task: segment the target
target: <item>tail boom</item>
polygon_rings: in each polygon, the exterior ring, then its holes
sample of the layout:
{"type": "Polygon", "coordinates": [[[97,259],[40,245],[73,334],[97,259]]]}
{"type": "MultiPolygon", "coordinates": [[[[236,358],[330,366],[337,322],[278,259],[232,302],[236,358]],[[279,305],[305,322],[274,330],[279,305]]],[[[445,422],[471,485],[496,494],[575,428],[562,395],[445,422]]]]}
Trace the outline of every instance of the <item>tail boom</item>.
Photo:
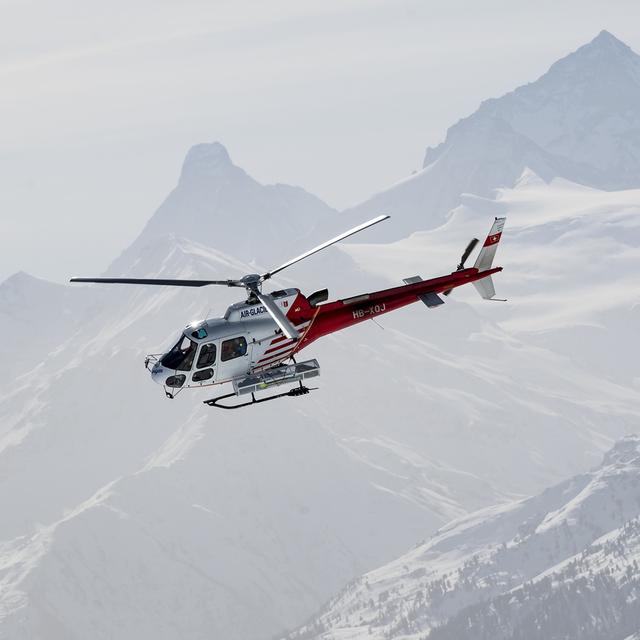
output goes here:
{"type": "Polygon", "coordinates": [[[304,305],[294,305],[295,318],[288,318],[295,323],[308,322],[308,327],[294,350],[296,353],[315,340],[323,336],[422,300],[427,307],[435,308],[441,305],[443,301],[438,295],[469,283],[473,284],[483,299],[495,299],[495,291],[491,277],[495,273],[502,271],[502,267],[492,267],[493,261],[502,233],[506,218],[496,218],[478,256],[473,268],[463,268],[464,258],[458,270],[445,276],[424,280],[417,276],[405,279],[405,285],[326,303],[312,307],[305,298],[304,305]]]}
{"type": "Polygon", "coordinates": [[[480,274],[474,267],[454,272],[448,275],[375,292],[356,296],[323,304],[317,307],[307,331],[298,345],[296,352],[322,336],[335,332],[419,301],[428,294],[437,294],[487,277],[502,270],[502,267],[496,267],[480,274]]]}

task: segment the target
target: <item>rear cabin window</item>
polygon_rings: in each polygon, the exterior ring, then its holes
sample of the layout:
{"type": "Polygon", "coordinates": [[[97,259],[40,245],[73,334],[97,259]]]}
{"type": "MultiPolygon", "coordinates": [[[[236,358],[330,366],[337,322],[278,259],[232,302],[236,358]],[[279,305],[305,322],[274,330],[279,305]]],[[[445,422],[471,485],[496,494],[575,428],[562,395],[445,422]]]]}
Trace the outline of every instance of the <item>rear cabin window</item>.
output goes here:
{"type": "Polygon", "coordinates": [[[202,345],[197,361],[196,367],[198,369],[211,366],[215,362],[216,358],[216,345],[212,343],[202,345]]]}
{"type": "Polygon", "coordinates": [[[226,361],[243,356],[247,353],[247,343],[245,337],[239,337],[229,340],[223,341],[221,347],[221,360],[226,361]]]}

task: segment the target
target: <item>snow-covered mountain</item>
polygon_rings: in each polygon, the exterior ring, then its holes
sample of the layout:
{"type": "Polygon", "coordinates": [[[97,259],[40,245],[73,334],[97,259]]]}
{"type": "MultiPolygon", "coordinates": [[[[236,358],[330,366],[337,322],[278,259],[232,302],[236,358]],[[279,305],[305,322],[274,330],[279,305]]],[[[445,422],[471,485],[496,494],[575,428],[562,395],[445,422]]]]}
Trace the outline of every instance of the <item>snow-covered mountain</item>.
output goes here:
{"type": "Polygon", "coordinates": [[[283,248],[295,246],[301,241],[308,241],[311,232],[318,224],[329,225],[336,212],[319,199],[300,188],[283,184],[262,185],[233,163],[226,148],[218,142],[207,144],[198,144],[190,149],[184,161],[178,184],[151,218],[139,236],[111,267],[110,273],[134,269],[141,253],[157,239],[167,235],[181,237],[234,255],[245,262],[269,263],[282,258],[283,248]]]}
{"type": "Polygon", "coordinates": [[[545,180],[562,177],[581,184],[608,190],[640,187],[640,56],[604,30],[592,41],[554,64],[541,78],[499,98],[485,101],[476,112],[450,128],[443,143],[427,150],[422,170],[355,207],[350,213],[363,215],[376,211],[392,212],[395,217],[395,237],[400,238],[416,230],[437,227],[445,221],[450,210],[460,205],[460,195],[466,193],[489,197],[497,187],[512,187],[527,167],[545,180]]]}
{"type": "MultiPolygon", "coordinates": [[[[170,403],[141,366],[145,353],[165,346],[185,320],[206,314],[208,302],[188,291],[117,289],[105,291],[99,305],[79,319],[77,328],[39,367],[19,377],[0,399],[0,458],[1,462],[0,501],[6,513],[0,523],[0,601],[0,637],[64,638],[109,637],[117,627],[119,638],[174,638],[176,628],[189,629],[189,637],[263,638],[301,620],[345,582],[416,538],[420,529],[436,526],[443,518],[407,501],[401,494],[383,489],[388,473],[355,461],[304,404],[268,408],[260,413],[215,413],[201,403],[211,390],[170,403]],[[380,515],[401,526],[394,530],[377,525],[380,515]]],[[[242,266],[212,250],[185,240],[169,245],[164,237],[156,253],[155,273],[185,274],[192,268],[214,276],[242,266]]],[[[212,295],[218,303],[233,291],[212,295]]]]}
{"type": "MultiPolygon", "coordinates": [[[[0,391],[0,638],[218,638],[264,640],[300,624],[349,581],[399,555],[420,538],[468,512],[529,495],[593,466],[617,438],[638,430],[640,403],[635,333],[640,296],[635,276],[640,266],[640,191],[604,191],[555,178],[538,162],[540,145],[521,133],[534,149],[513,170],[515,187],[486,196],[465,196],[443,226],[388,244],[403,224],[401,206],[384,229],[384,243],[355,245],[320,255],[273,279],[273,288],[296,284],[306,292],[327,285],[335,298],[384,287],[418,273],[425,277],[453,269],[470,235],[482,237],[494,215],[508,214],[508,225],[498,255],[506,270],[495,279],[510,305],[487,305],[471,292],[458,291],[436,312],[420,304],[318,342],[309,351],[323,366],[319,389],[308,397],[261,405],[260,411],[216,412],[199,402],[214,393],[205,389],[167,401],[141,365],[145,353],[162,351],[189,320],[221,315],[239,292],[222,287],[193,290],[85,287],[72,290],[18,275],[0,286],[0,319],[13,338],[3,345],[4,360],[14,364],[12,384],[0,391]]],[[[179,184],[136,240],[108,269],[114,275],[231,278],[284,260],[324,238],[318,229],[346,227],[329,207],[297,188],[261,185],[232,163],[221,144],[196,146],[187,156],[179,184]]],[[[500,129],[488,128],[486,145],[499,147],[500,129]]]]}
{"type": "MultiPolygon", "coordinates": [[[[238,293],[224,288],[206,292],[83,287],[91,306],[77,316],[57,348],[42,355],[38,369],[28,371],[0,396],[1,435],[0,442],[0,503],[5,514],[0,524],[1,636],[10,638],[25,630],[35,638],[107,637],[117,627],[119,637],[173,637],[177,628],[189,630],[190,637],[267,638],[300,623],[351,579],[402,552],[423,535],[472,510],[532,492],[592,465],[595,457],[616,438],[638,427],[640,396],[631,379],[607,379],[600,371],[533,342],[529,333],[501,327],[478,298],[459,295],[436,312],[417,306],[381,319],[382,327],[365,325],[321,341],[312,349],[324,368],[319,390],[306,399],[261,407],[261,412],[215,413],[198,402],[212,393],[205,390],[167,402],[141,365],[144,353],[162,350],[185,320],[221,314],[238,293]]],[[[389,276],[428,274],[434,261],[454,262],[476,214],[460,212],[438,238],[412,237],[402,246],[356,246],[345,250],[362,266],[353,279],[384,287],[389,276]],[[440,256],[430,256],[423,242],[439,247],[440,256]],[[401,251],[404,262],[392,263],[401,251]]],[[[160,276],[220,276],[246,272],[250,266],[192,241],[163,234],[140,253],[137,269],[160,276]]],[[[518,221],[520,211],[511,203],[512,239],[521,248],[520,259],[536,260],[537,238],[562,229],[570,236],[580,219],[599,225],[575,203],[571,216],[518,221]]],[[[539,210],[546,197],[561,203],[560,190],[529,178],[503,198],[523,202],[522,212],[539,210]]],[[[346,279],[342,264],[323,259],[322,277],[334,292],[359,293],[346,279]]],[[[574,239],[575,251],[589,263],[600,249],[584,231],[574,239]]],[[[620,194],[612,193],[598,204],[613,235],[620,194]]],[[[631,205],[618,223],[633,244],[634,209],[631,205]]],[[[561,264],[551,261],[545,278],[562,283],[561,264]]],[[[575,280],[565,278],[568,304],[580,296],[575,280]]],[[[25,341],[16,346],[36,358],[38,345],[25,341]]],[[[532,270],[531,263],[514,258],[513,269],[532,270]]],[[[477,200],[488,211],[506,203],[477,200]]],[[[626,259],[634,263],[636,252],[630,245],[626,259]]]]}
{"type": "MultiPolygon", "coordinates": [[[[576,454],[606,447],[607,440],[638,430],[637,413],[640,401],[637,363],[640,358],[640,345],[636,339],[638,312],[640,308],[639,259],[640,191],[603,192],[559,180],[547,184],[528,172],[514,189],[501,190],[497,199],[466,198],[445,226],[395,243],[348,245],[345,249],[364,271],[398,282],[404,275],[442,273],[442,265],[452,265],[472,234],[482,238],[493,215],[508,215],[504,244],[499,247],[498,260],[506,269],[495,278],[498,292],[510,299],[507,304],[481,303],[473,289],[456,291],[442,308],[431,312],[417,306],[380,321],[385,333],[373,327],[360,348],[363,355],[373,350],[379,363],[396,362],[380,380],[369,380],[359,396],[363,402],[368,392],[383,397],[389,378],[398,384],[392,395],[397,401],[382,409],[382,416],[395,423],[395,436],[410,444],[409,450],[430,452],[428,457],[492,481],[493,486],[528,494],[596,462],[596,458],[577,460],[576,454]],[[415,429],[416,413],[423,415],[424,430],[415,429]]],[[[347,354],[338,356],[345,368],[358,369],[347,354]]],[[[347,409],[348,420],[358,421],[357,406],[347,409]]],[[[347,396],[341,388],[332,388],[332,397],[347,396]]]]}
{"type": "Polygon", "coordinates": [[[553,487],[532,498],[473,513],[438,530],[427,540],[392,562],[362,576],[343,590],[315,620],[288,636],[291,640],[386,639],[392,638],[441,640],[500,639],[552,640],[625,638],[640,629],[640,608],[636,605],[640,596],[640,438],[630,436],[617,443],[605,456],[601,466],[553,487]]]}

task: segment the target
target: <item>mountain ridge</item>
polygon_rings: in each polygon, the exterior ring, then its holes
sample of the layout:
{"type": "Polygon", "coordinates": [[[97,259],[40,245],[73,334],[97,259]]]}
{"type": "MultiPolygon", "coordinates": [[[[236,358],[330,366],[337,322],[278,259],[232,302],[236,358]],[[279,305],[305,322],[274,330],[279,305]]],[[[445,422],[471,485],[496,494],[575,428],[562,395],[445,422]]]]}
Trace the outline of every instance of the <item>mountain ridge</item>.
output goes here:
{"type": "MultiPolygon", "coordinates": [[[[80,287],[73,294],[90,300],[56,338],[45,319],[63,308],[56,296],[31,295],[33,323],[6,344],[5,361],[14,363],[22,352],[38,364],[0,393],[0,520],[1,635],[65,640],[106,635],[116,627],[120,638],[175,638],[177,627],[197,638],[260,639],[298,625],[348,581],[396,557],[439,526],[439,553],[448,543],[445,573],[461,570],[463,581],[477,580],[484,594],[499,597],[502,583],[520,585],[511,570],[526,549],[532,553],[529,571],[550,569],[547,560],[573,550],[565,532],[575,512],[563,507],[590,484],[587,469],[611,442],[638,424],[636,271],[638,218],[632,192],[608,193],[553,180],[548,184],[531,169],[519,175],[512,151],[549,178],[555,173],[540,148],[502,119],[485,117],[477,132],[482,144],[468,144],[478,159],[497,131],[506,141],[496,152],[497,174],[516,176],[520,188],[496,193],[497,201],[470,195],[439,230],[395,245],[371,246],[361,268],[345,273],[346,258],[301,264],[295,281],[330,286],[333,296],[349,286],[384,287],[409,275],[453,268],[471,232],[481,238],[489,219],[506,211],[511,218],[498,254],[506,268],[498,284],[513,300],[498,309],[458,291],[437,312],[418,305],[318,342],[313,348],[323,367],[320,389],[303,400],[262,405],[259,413],[216,414],[199,402],[216,392],[204,389],[168,402],[143,368],[144,354],[165,349],[188,320],[219,314],[237,293],[224,287],[195,291],[166,288],[80,287]],[[567,477],[578,474],[535,501],[512,503],[513,499],[567,477]],[[514,545],[501,551],[489,545],[507,528],[514,545]],[[477,551],[482,557],[453,557],[461,540],[477,551]],[[610,352],[610,371],[597,350],[581,356],[594,343],[610,352]],[[385,266],[394,252],[402,257],[400,271],[385,266]],[[623,328],[602,314],[603,309],[625,319],[623,328]],[[50,349],[37,343],[38,334],[53,335],[50,349]],[[580,332],[579,323],[613,338],[580,332]],[[562,348],[575,335],[577,353],[562,348]],[[623,354],[625,375],[615,373],[623,354]]],[[[112,267],[114,275],[230,277],[258,264],[278,264],[317,220],[334,214],[295,187],[262,186],[233,164],[224,146],[213,145],[195,149],[161,215],[112,267]]],[[[394,608],[397,593],[383,587],[375,604],[399,635],[407,622],[394,608]]],[[[429,590],[445,608],[452,582],[438,573],[429,590]]],[[[610,523],[632,511],[631,501],[618,508],[614,495],[602,511],[610,523]]],[[[406,582],[427,580],[419,558],[411,569],[393,565],[406,582]]],[[[588,500],[575,500],[580,514],[603,496],[592,490],[588,500]]],[[[583,526],[587,536],[603,524],[591,516],[583,526]]],[[[472,604],[462,582],[455,595],[472,604]]]]}
{"type": "MultiPolygon", "coordinates": [[[[539,620],[546,614],[556,622],[557,615],[549,602],[564,585],[570,586],[577,574],[588,575],[590,569],[600,575],[609,575],[608,566],[617,566],[614,582],[599,587],[603,597],[635,575],[626,592],[630,598],[640,592],[640,576],[635,569],[640,559],[640,501],[635,490],[640,483],[640,436],[627,436],[616,443],[595,469],[561,483],[531,498],[499,507],[485,509],[450,523],[400,558],[365,575],[347,587],[313,621],[286,637],[292,640],[312,639],[407,638],[459,639],[468,638],[604,638],[618,623],[629,632],[625,606],[621,604],[619,619],[604,622],[606,629],[594,635],[582,635],[579,611],[583,605],[579,591],[566,591],[576,600],[564,600],[563,612],[574,624],[565,635],[551,633],[548,618],[544,628],[547,635],[524,632],[531,619],[531,613],[509,614],[529,599],[547,601],[548,609],[537,608],[539,620]],[[560,575],[565,578],[560,585],[554,583],[560,575]]],[[[580,584],[586,589],[593,583],[593,578],[580,584]]]]}
{"type": "MultiPolygon", "coordinates": [[[[422,170],[345,211],[350,215],[368,215],[377,210],[396,213],[393,240],[418,230],[434,228],[446,221],[450,211],[460,204],[461,195],[468,193],[490,198],[497,188],[512,187],[527,166],[546,180],[559,176],[594,188],[614,190],[640,187],[640,57],[626,45],[604,30],[590,42],[556,62],[539,78],[499,97],[483,100],[476,111],[450,127],[442,143],[426,151],[422,170]]],[[[378,229],[375,237],[379,241],[384,237],[378,229]]]]}

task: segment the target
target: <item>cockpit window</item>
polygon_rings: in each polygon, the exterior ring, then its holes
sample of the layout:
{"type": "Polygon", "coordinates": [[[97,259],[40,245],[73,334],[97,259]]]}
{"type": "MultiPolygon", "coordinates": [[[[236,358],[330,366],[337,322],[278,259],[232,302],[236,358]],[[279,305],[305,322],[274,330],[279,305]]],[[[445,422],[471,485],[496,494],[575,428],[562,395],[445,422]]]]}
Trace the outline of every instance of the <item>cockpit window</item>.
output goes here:
{"type": "Polygon", "coordinates": [[[215,363],[216,357],[216,345],[213,343],[209,343],[202,345],[197,361],[196,368],[198,369],[210,366],[215,363]]]}
{"type": "Polygon", "coordinates": [[[191,333],[192,337],[199,339],[203,339],[207,337],[209,335],[204,327],[201,327],[191,333]]]}
{"type": "Polygon", "coordinates": [[[197,348],[197,344],[184,335],[173,348],[165,355],[161,359],[161,364],[168,369],[183,371],[188,371],[191,369],[197,348]]]}
{"type": "Polygon", "coordinates": [[[221,360],[226,361],[243,356],[247,353],[247,343],[245,337],[239,337],[229,340],[223,341],[221,345],[221,360]]]}

